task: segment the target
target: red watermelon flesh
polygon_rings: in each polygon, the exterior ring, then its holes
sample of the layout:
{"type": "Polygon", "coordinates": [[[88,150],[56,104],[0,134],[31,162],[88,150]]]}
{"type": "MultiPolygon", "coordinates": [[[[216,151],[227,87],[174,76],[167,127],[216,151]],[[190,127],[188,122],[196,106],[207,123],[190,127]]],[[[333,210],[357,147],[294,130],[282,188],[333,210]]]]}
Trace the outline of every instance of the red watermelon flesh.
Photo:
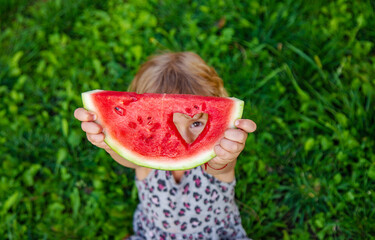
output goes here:
{"type": "Polygon", "coordinates": [[[151,168],[170,170],[180,170],[189,169],[207,162],[215,156],[214,147],[223,136],[225,129],[234,128],[234,121],[242,116],[243,106],[243,101],[235,98],[210,97],[180,94],[155,94],[151,93],[141,94],[113,91],[95,90],[82,93],[83,104],[86,109],[95,112],[98,117],[97,122],[104,128],[105,142],[122,157],[138,165],[151,168]],[[208,113],[208,120],[204,129],[194,142],[188,144],[181,136],[173,122],[173,113],[181,113],[192,117],[197,113],[208,113]]]}

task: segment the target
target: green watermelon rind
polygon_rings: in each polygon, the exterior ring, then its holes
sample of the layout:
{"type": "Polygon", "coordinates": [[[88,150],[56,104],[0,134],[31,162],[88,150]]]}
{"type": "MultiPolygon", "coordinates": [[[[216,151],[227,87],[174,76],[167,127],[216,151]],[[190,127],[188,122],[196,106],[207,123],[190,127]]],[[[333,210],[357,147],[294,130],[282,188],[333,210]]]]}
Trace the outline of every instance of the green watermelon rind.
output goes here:
{"type": "MultiPolygon", "coordinates": [[[[151,161],[141,155],[129,150],[124,147],[113,138],[106,133],[104,128],[105,139],[104,142],[114,151],[119,155],[125,159],[139,166],[150,168],[165,170],[184,170],[194,168],[203,164],[207,162],[216,156],[214,149],[208,150],[189,157],[190,158],[178,159],[177,163],[176,161],[151,161]]],[[[228,128],[235,128],[234,124],[236,120],[241,118],[243,111],[244,107],[244,103],[241,99],[233,98],[229,98],[235,102],[231,117],[229,121],[230,123],[228,128]]],[[[104,90],[94,90],[82,93],[82,97],[83,105],[85,109],[93,112],[98,112],[91,98],[91,95],[104,90]]],[[[95,121],[101,125],[100,117],[95,121]]]]}

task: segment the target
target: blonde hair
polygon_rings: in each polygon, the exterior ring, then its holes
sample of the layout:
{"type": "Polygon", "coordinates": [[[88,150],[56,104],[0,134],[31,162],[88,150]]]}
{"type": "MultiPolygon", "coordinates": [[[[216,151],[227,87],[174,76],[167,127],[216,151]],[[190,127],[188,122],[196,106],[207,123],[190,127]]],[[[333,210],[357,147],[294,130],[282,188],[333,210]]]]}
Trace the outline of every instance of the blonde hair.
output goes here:
{"type": "Polygon", "coordinates": [[[196,54],[191,52],[177,52],[175,53],[166,53],[150,57],[149,60],[142,65],[136,75],[129,87],[128,91],[140,93],[159,93],[182,94],[190,94],[208,96],[227,97],[228,95],[223,84],[223,80],[219,77],[214,68],[208,66],[202,58],[196,54]]]}

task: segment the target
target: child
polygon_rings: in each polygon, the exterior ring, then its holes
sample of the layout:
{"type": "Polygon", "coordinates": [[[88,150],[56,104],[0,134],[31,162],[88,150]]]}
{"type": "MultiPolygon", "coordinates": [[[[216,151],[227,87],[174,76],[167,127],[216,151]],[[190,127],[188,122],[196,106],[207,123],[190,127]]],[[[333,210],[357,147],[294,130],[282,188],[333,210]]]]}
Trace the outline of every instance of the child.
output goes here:
{"type": "MultiPolygon", "coordinates": [[[[242,226],[239,212],[234,200],[235,174],[234,169],[237,157],[244,148],[247,134],[256,131],[256,125],[253,121],[246,119],[240,119],[236,121],[237,129],[227,129],[223,137],[214,149],[217,156],[210,160],[207,164],[185,171],[165,171],[146,168],[132,163],[121,157],[108,147],[104,141],[103,128],[95,122],[96,114],[79,107],[75,112],[75,117],[82,122],[82,129],[86,132],[88,140],[93,144],[106,150],[113,159],[124,166],[135,169],[136,183],[140,202],[135,212],[133,225],[135,234],[129,239],[247,239],[246,234],[242,226]]],[[[131,84],[128,91],[140,93],[158,93],[191,94],[209,96],[228,97],[227,93],[223,86],[223,82],[214,69],[210,67],[196,54],[189,52],[182,52],[178,53],[168,53],[152,57],[142,65],[131,84]]],[[[208,118],[207,114],[198,114],[192,118],[175,113],[173,120],[182,137],[189,143],[194,141],[204,128],[208,118]]]]}

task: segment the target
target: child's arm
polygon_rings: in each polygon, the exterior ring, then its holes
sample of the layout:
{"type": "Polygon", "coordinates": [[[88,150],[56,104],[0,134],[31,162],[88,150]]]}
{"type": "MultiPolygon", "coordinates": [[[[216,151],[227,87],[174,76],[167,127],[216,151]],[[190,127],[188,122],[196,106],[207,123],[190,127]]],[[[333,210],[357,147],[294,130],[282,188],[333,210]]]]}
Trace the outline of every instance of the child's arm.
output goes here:
{"type": "Polygon", "coordinates": [[[74,114],[75,118],[82,122],[81,125],[82,130],[86,133],[88,140],[94,145],[100,148],[102,148],[110,154],[112,158],[120,164],[126,167],[132,168],[136,168],[139,166],[137,165],[132,163],[125,159],[120,156],[109,147],[104,141],[105,136],[104,135],[102,126],[94,122],[96,120],[96,116],[95,113],[87,111],[87,110],[83,108],[79,108],[75,110],[74,114]]]}
{"type": "Polygon", "coordinates": [[[256,124],[252,120],[246,119],[238,119],[236,122],[237,129],[227,129],[224,134],[224,137],[220,140],[219,144],[215,146],[215,152],[217,156],[204,165],[206,172],[214,176],[220,180],[226,182],[231,182],[234,178],[234,169],[238,155],[241,153],[244,148],[248,133],[254,132],[256,129],[256,124]]]}

